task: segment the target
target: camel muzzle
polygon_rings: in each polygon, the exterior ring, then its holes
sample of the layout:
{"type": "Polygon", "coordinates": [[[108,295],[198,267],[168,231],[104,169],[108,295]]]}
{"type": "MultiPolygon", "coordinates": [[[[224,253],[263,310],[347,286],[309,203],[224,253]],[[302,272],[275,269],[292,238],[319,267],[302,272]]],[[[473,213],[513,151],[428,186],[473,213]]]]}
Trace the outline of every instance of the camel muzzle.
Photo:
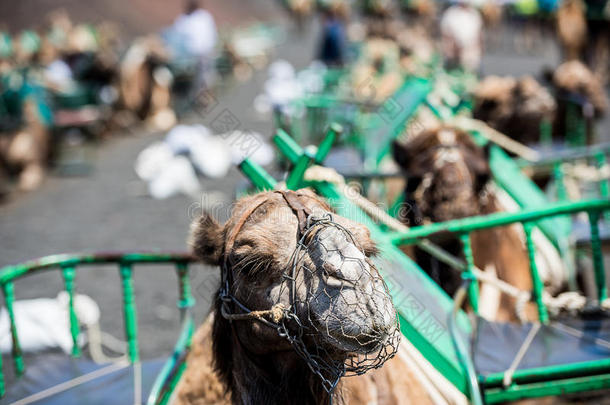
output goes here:
{"type": "Polygon", "coordinates": [[[289,297],[290,309],[282,332],[292,344],[295,350],[307,363],[312,371],[321,378],[326,389],[332,391],[341,377],[362,374],[371,369],[379,367],[396,353],[400,339],[398,319],[385,282],[360,248],[350,231],[333,221],[332,214],[328,213],[321,217],[308,216],[306,225],[292,257],[292,265],[285,277],[279,297],[289,297]]]}

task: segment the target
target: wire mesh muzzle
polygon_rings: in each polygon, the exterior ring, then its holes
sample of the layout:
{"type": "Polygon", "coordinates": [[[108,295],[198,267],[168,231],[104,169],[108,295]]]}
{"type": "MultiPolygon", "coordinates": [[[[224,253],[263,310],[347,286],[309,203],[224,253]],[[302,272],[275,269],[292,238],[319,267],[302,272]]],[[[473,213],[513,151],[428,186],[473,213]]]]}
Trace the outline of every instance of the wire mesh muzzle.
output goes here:
{"type": "Polygon", "coordinates": [[[396,353],[400,339],[398,320],[387,286],[376,269],[360,248],[350,231],[332,220],[329,214],[322,217],[309,216],[307,225],[292,256],[290,269],[284,274],[279,296],[289,300],[289,305],[279,329],[280,334],[288,339],[296,351],[308,364],[311,370],[321,378],[324,386],[330,393],[342,376],[358,375],[379,367],[396,353]]]}

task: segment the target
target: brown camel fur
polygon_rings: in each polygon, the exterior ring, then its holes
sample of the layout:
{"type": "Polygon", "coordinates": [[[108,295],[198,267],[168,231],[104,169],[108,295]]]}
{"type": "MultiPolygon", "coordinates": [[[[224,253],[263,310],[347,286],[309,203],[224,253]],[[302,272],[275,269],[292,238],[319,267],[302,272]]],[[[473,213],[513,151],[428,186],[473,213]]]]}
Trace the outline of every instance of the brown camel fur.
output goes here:
{"type": "Polygon", "coordinates": [[[520,142],[527,144],[539,142],[541,125],[545,121],[551,124],[554,118],[556,108],[556,104],[551,93],[539,84],[533,77],[527,76],[520,78],[493,76],[485,77],[476,87],[474,93],[474,102],[473,117],[483,121],[495,129],[520,142]]]}
{"type": "MultiPolygon", "coordinates": [[[[411,226],[416,226],[426,222],[438,222],[478,215],[484,215],[502,211],[493,192],[488,186],[491,175],[485,151],[476,145],[468,133],[450,126],[427,130],[407,140],[405,144],[395,142],[394,147],[394,157],[405,173],[407,181],[405,192],[405,201],[411,208],[407,217],[401,219],[411,226]]],[[[517,230],[513,227],[502,227],[474,232],[471,236],[472,249],[475,265],[484,271],[495,271],[496,277],[524,290],[532,290],[527,253],[517,230]]],[[[416,249],[414,253],[415,259],[448,294],[453,295],[462,281],[456,271],[441,263],[426,253],[416,249]]],[[[516,320],[513,298],[502,294],[497,313],[493,309],[489,312],[494,319],[499,321],[516,320]]],[[[454,236],[446,236],[433,240],[452,255],[461,256],[462,245],[454,236]]],[[[527,307],[528,317],[535,317],[534,307],[527,307]]]]}
{"type": "Polygon", "coordinates": [[[585,15],[585,6],[582,0],[563,0],[559,8],[557,14],[557,32],[558,38],[564,53],[564,60],[570,61],[578,59],[582,57],[583,51],[587,41],[587,23],[585,15]]]}
{"type": "Polygon", "coordinates": [[[592,105],[594,109],[594,114],[597,118],[603,116],[607,111],[609,102],[602,83],[586,65],[579,61],[572,61],[561,64],[556,70],[553,76],[553,83],[559,92],[566,92],[580,95],[588,100],[592,105]]]}
{"type": "MultiPolygon", "coordinates": [[[[343,378],[338,388],[346,404],[361,405],[423,405],[432,403],[430,398],[413,373],[408,364],[401,356],[396,356],[386,362],[382,368],[370,371],[363,375],[343,378]]],[[[225,386],[220,380],[214,368],[212,344],[212,326],[214,317],[212,313],[194,335],[192,347],[187,359],[187,368],[176,390],[176,394],[172,405],[228,405],[232,404],[230,393],[226,392],[225,386]]]]}
{"type": "Polygon", "coordinates": [[[151,36],[138,39],[130,46],[120,66],[119,91],[121,104],[124,109],[134,114],[141,119],[146,119],[155,127],[159,129],[168,129],[175,124],[176,118],[171,106],[171,87],[173,78],[166,66],[169,56],[159,38],[151,36]]]}
{"type": "Polygon", "coordinates": [[[569,121],[568,108],[572,105],[576,107],[574,111],[586,122],[586,140],[588,144],[594,142],[593,136],[594,130],[594,120],[603,117],[607,111],[609,102],[605,93],[605,89],[598,77],[583,63],[577,60],[562,63],[555,71],[553,77],[553,83],[556,89],[557,111],[555,120],[553,124],[553,136],[561,139],[565,137],[569,127],[569,121]]]}
{"type": "MultiPolygon", "coordinates": [[[[321,385],[320,379],[297,354],[289,342],[266,324],[252,320],[228,320],[221,313],[221,300],[216,300],[212,314],[195,334],[191,351],[187,359],[187,367],[174,397],[174,404],[326,404],[331,398],[321,385]]],[[[220,225],[207,213],[194,223],[191,243],[194,253],[207,263],[218,265],[227,260],[234,278],[232,294],[248,308],[259,309],[271,308],[270,298],[276,294],[278,283],[285,279],[285,272],[295,248],[299,221],[279,192],[267,192],[243,198],[236,203],[231,217],[225,225],[220,225]]],[[[332,396],[333,404],[424,404],[432,402],[401,356],[396,356],[385,363],[381,368],[360,376],[341,379],[332,396]]],[[[350,231],[362,255],[369,257],[377,252],[366,227],[332,213],[333,220],[350,231]]],[[[330,213],[330,207],[308,190],[301,190],[296,193],[300,202],[310,210],[324,215],[330,213]]],[[[327,280],[315,276],[307,283],[300,284],[296,294],[300,296],[305,285],[330,285],[332,273],[327,280]]],[[[387,322],[371,312],[374,328],[384,329],[387,322]]],[[[338,306],[334,316],[355,317],[354,311],[343,311],[338,306]]],[[[333,356],[349,356],[335,347],[333,356]]],[[[306,261],[307,266],[317,267],[315,263],[306,261]]],[[[332,271],[325,263],[325,271],[332,271]]],[[[317,345],[328,345],[321,340],[317,345]]],[[[353,268],[358,273],[364,269],[353,268]]],[[[369,271],[377,273],[373,266],[369,271]]]]}

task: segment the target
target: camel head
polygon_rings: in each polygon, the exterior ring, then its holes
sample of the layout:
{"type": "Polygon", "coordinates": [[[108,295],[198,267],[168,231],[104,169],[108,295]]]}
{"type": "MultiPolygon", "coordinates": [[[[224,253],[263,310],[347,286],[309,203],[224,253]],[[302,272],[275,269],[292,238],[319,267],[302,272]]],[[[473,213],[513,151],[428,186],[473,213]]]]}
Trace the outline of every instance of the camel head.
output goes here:
{"type": "Polygon", "coordinates": [[[557,107],[554,99],[550,92],[531,76],[524,76],[518,79],[511,77],[488,76],[480,82],[474,92],[474,100],[473,117],[483,121],[495,129],[520,142],[527,144],[539,141],[541,124],[545,120],[551,123],[557,107]]]}
{"type": "Polygon", "coordinates": [[[394,158],[405,173],[407,178],[406,194],[407,202],[413,205],[411,212],[413,225],[419,225],[424,218],[437,222],[480,214],[482,193],[490,177],[490,171],[485,150],[477,146],[467,132],[451,127],[442,127],[426,130],[408,139],[406,143],[394,142],[394,158]]]}
{"type": "MultiPolygon", "coordinates": [[[[370,368],[379,366],[394,354],[399,338],[397,317],[385,284],[369,257],[377,253],[367,228],[331,212],[330,207],[309,190],[303,189],[296,192],[266,192],[243,198],[236,202],[229,220],[222,226],[208,213],[204,213],[193,225],[191,242],[194,253],[204,261],[221,267],[222,278],[216,310],[216,321],[233,325],[222,333],[232,334],[235,343],[248,352],[249,356],[263,356],[269,360],[275,354],[282,354],[283,367],[288,367],[289,351],[297,361],[305,360],[310,370],[328,384],[324,386],[329,392],[345,372],[361,373],[370,368]]],[[[221,336],[230,342],[231,336],[221,336]]]]}

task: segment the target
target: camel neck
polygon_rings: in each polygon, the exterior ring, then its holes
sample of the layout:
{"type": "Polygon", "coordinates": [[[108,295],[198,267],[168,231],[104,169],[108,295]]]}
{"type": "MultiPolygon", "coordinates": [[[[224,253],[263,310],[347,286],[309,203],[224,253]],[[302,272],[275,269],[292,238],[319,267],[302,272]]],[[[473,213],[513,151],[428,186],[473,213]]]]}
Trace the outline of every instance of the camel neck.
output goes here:
{"type": "Polygon", "coordinates": [[[293,351],[272,352],[263,354],[252,353],[240,340],[236,329],[241,321],[235,321],[231,322],[223,318],[217,310],[214,317],[213,348],[215,369],[230,394],[234,405],[268,404],[313,405],[324,405],[329,404],[338,405],[342,403],[339,397],[340,388],[338,386],[332,396],[326,392],[319,377],[312,373],[306,363],[293,351]]]}

